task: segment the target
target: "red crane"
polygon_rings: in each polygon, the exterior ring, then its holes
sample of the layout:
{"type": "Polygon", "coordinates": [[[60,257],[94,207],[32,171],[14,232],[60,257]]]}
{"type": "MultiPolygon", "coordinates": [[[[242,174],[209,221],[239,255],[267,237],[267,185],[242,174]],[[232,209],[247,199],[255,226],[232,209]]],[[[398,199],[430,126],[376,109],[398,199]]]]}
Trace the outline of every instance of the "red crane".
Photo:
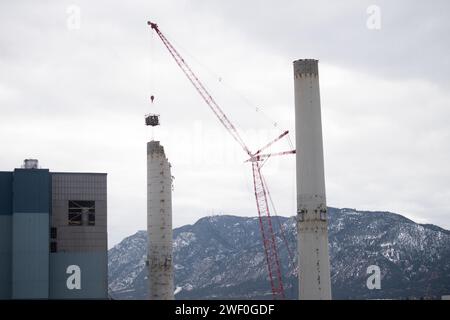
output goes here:
{"type": "Polygon", "coordinates": [[[295,153],[295,150],[288,151],[271,154],[261,154],[261,152],[288,134],[288,131],[283,132],[282,134],[255,152],[253,154],[243,140],[236,128],[219,106],[183,58],[159,29],[157,24],[149,21],[147,23],[157,34],[177,64],[203,99],[226,129],[239,144],[250,158],[245,162],[251,162],[252,168],[255,195],[259,219],[260,231],[261,231],[265,254],[271,288],[274,299],[283,299],[285,296],[277,247],[275,234],[273,229],[268,202],[268,191],[267,186],[261,172],[262,165],[261,161],[270,157],[275,156],[295,153]]]}

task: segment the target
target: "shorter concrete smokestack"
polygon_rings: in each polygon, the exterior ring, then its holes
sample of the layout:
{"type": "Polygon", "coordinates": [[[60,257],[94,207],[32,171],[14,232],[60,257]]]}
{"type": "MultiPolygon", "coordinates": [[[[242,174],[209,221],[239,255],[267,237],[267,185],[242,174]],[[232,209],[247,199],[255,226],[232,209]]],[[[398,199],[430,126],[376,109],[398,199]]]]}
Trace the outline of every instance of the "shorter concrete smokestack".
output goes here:
{"type": "Polygon", "coordinates": [[[172,245],[172,204],[171,200],[172,184],[171,166],[164,152],[164,148],[160,145],[159,141],[151,141],[147,143],[147,217],[148,245],[149,294],[150,300],[174,300],[172,245]]]}

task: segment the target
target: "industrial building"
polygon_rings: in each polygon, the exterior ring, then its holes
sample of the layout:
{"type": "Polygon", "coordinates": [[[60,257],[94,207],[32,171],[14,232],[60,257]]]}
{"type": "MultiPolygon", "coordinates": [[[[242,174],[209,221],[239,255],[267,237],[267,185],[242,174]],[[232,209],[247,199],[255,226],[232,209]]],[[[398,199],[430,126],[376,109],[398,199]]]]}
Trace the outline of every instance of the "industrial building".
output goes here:
{"type": "Polygon", "coordinates": [[[10,172],[0,172],[0,299],[108,299],[107,268],[107,175],[102,173],[51,172],[47,169],[40,169],[37,160],[27,159],[21,169],[17,168],[10,172]]]}

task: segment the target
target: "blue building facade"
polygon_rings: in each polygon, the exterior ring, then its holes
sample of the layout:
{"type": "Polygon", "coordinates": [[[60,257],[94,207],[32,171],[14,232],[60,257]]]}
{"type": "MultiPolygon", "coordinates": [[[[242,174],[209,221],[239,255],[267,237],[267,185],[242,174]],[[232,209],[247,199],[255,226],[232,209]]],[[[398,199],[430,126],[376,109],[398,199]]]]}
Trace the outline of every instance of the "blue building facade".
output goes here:
{"type": "Polygon", "coordinates": [[[0,299],[6,299],[11,298],[12,284],[12,215],[13,210],[12,184],[13,174],[10,172],[0,172],[0,299]]]}
{"type": "Polygon", "coordinates": [[[107,235],[106,212],[106,174],[90,173],[53,173],[46,169],[38,169],[36,160],[35,166],[16,169],[12,172],[0,172],[0,299],[107,299],[107,235]]]}

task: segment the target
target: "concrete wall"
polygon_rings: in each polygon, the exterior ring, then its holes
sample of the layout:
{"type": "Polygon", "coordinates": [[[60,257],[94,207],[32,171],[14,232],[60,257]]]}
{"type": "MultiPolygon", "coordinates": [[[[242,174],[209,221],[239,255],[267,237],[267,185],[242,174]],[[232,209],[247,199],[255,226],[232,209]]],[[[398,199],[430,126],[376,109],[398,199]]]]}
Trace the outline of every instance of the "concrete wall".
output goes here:
{"type": "Polygon", "coordinates": [[[57,228],[57,239],[51,239],[57,243],[57,252],[50,255],[50,266],[51,280],[50,297],[56,299],[74,299],[78,298],[93,299],[106,299],[108,294],[107,273],[107,175],[94,173],[52,173],[52,209],[51,226],[57,228]],[[68,214],[69,201],[95,201],[95,225],[85,225],[77,226],[69,225],[68,214]],[[66,283],[69,276],[66,272],[68,265],[80,266],[81,272],[81,289],[68,289],[66,283]]]}
{"type": "Polygon", "coordinates": [[[58,252],[83,252],[102,251],[107,250],[107,174],[83,173],[52,173],[52,215],[51,226],[57,228],[57,240],[58,252]],[[72,226],[68,225],[68,202],[75,200],[95,201],[95,226],[72,226]]]}
{"type": "Polygon", "coordinates": [[[47,299],[49,292],[49,237],[48,233],[49,217],[48,212],[30,213],[15,212],[13,215],[13,235],[12,258],[12,299],[47,299]]]}
{"type": "Polygon", "coordinates": [[[13,204],[12,227],[12,299],[44,299],[48,298],[49,290],[49,226],[50,204],[50,194],[51,182],[48,170],[26,169],[15,169],[13,180],[13,204]]]}
{"type": "Polygon", "coordinates": [[[107,251],[97,252],[51,253],[50,258],[51,279],[50,296],[51,299],[108,299],[107,258],[107,251]],[[81,271],[80,277],[81,281],[81,289],[69,289],[67,285],[67,279],[71,275],[67,273],[68,266],[75,265],[79,267],[81,271]]]}
{"type": "Polygon", "coordinates": [[[0,299],[11,299],[11,254],[12,240],[11,236],[12,226],[12,172],[0,172],[0,299]]]}

